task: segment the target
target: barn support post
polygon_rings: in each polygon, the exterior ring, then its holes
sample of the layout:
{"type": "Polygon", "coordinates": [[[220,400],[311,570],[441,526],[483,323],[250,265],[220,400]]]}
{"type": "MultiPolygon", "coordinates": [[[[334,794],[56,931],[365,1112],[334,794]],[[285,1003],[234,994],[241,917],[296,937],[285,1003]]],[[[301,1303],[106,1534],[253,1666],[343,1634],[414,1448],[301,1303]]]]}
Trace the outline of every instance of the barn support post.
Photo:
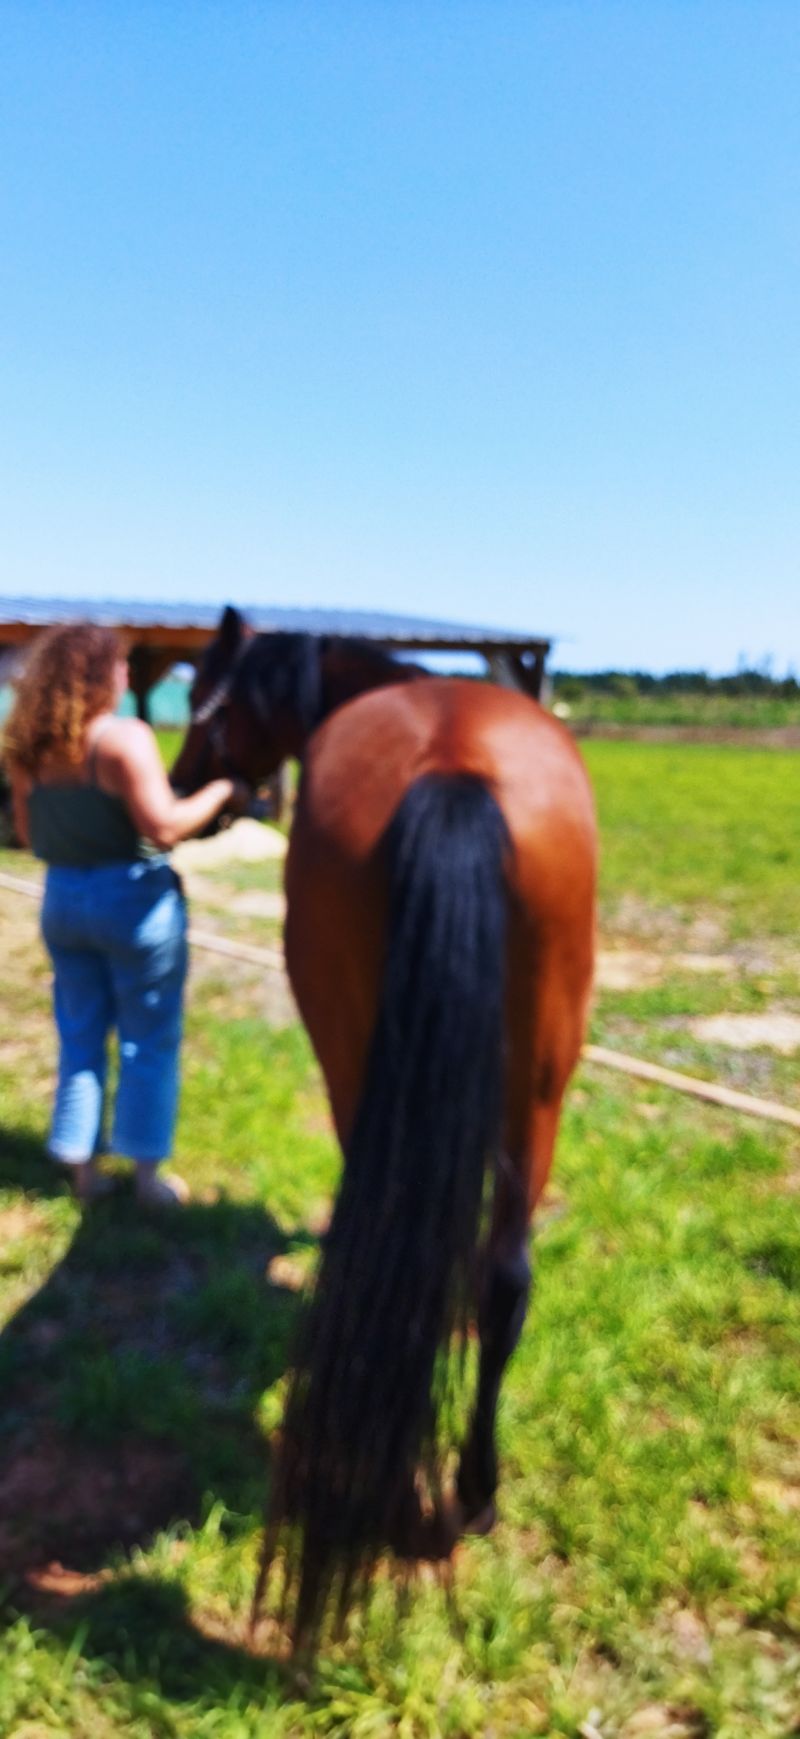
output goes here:
{"type": "Polygon", "coordinates": [[[141,645],[134,645],[129,654],[129,685],[136,702],[137,716],[149,723],[149,695],[151,690],[176,660],[172,652],[166,653],[141,645]]]}
{"type": "Polygon", "coordinates": [[[518,688],[537,700],[541,699],[545,676],[546,647],[540,646],[521,653],[508,649],[485,653],[491,679],[501,686],[518,688]]]}
{"type": "Polygon", "coordinates": [[[534,699],[539,700],[541,697],[544,679],[546,654],[544,648],[537,648],[526,654],[513,654],[512,662],[519,686],[534,699]]]}
{"type": "Polygon", "coordinates": [[[485,652],[485,656],[491,681],[502,687],[511,688],[519,686],[511,660],[506,652],[485,652]]]}

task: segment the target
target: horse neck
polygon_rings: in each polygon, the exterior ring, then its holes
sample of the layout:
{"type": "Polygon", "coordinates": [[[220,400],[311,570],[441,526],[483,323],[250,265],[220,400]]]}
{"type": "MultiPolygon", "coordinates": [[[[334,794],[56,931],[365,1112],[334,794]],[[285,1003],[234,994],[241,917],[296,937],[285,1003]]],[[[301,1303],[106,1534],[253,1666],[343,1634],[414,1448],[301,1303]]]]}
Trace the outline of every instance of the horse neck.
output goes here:
{"type": "Polygon", "coordinates": [[[323,718],[359,694],[381,687],[416,680],[427,674],[420,666],[394,661],[383,651],[366,646],[333,644],[323,649],[320,662],[323,718]]]}

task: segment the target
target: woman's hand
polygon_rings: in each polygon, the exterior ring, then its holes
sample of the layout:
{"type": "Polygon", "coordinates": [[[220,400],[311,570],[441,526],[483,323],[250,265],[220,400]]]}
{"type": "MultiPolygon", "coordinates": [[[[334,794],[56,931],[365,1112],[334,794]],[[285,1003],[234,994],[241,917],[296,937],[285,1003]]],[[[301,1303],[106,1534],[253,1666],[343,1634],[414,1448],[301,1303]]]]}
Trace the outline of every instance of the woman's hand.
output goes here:
{"type": "Polygon", "coordinates": [[[229,814],[236,819],[247,815],[253,802],[254,794],[253,788],[244,780],[236,778],[232,782],[232,788],[231,795],[225,805],[225,813],[229,814]]]}

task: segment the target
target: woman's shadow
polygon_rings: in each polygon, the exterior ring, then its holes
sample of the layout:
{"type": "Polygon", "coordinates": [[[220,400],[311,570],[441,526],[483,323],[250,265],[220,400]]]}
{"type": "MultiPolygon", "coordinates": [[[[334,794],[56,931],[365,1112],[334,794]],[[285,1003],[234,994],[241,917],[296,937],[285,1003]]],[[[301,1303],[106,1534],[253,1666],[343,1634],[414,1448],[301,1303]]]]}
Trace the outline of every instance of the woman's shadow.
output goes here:
{"type": "MultiPolygon", "coordinates": [[[[213,1503],[251,1524],[262,1513],[267,1473],[266,1435],[255,1420],[259,1402],[286,1369],[301,1304],[297,1284],[317,1241],[304,1227],[289,1239],[261,1207],[224,1200],[189,1207],[159,1219],[141,1216],[125,1183],[111,1198],[86,1210],[67,1253],[0,1335],[0,1611],[32,1610],[60,1629],[80,1612],[88,1623],[86,1651],[104,1653],[123,1605],[130,1646],[131,1601],[138,1598],[147,1635],[155,1622],[170,1624],[169,1675],[187,1676],[186,1691],[213,1668],[244,1670],[245,1653],[200,1635],[187,1624],[179,1587],[141,1578],[109,1582],[102,1573],[164,1529],[197,1524],[213,1503]]],[[[0,1189],[20,1190],[34,1240],[38,1202],[65,1194],[66,1185],[27,1131],[0,1126],[0,1189]]]]}

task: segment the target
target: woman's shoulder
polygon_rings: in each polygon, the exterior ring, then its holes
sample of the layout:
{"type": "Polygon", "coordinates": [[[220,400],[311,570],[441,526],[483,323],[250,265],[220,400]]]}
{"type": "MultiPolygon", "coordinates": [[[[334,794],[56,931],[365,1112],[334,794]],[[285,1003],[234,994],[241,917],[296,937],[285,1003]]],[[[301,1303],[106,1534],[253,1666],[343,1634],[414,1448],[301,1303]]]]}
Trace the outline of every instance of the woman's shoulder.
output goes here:
{"type": "Polygon", "coordinates": [[[137,754],[155,745],[155,737],[151,727],[143,720],[133,717],[123,717],[109,713],[100,716],[92,723],[87,734],[87,744],[90,750],[95,749],[97,753],[109,753],[113,755],[130,753],[137,754]]]}
{"type": "Polygon", "coordinates": [[[158,746],[152,729],[144,720],[107,714],[96,720],[87,735],[87,751],[89,759],[96,767],[136,769],[149,766],[159,755],[158,746]]]}

